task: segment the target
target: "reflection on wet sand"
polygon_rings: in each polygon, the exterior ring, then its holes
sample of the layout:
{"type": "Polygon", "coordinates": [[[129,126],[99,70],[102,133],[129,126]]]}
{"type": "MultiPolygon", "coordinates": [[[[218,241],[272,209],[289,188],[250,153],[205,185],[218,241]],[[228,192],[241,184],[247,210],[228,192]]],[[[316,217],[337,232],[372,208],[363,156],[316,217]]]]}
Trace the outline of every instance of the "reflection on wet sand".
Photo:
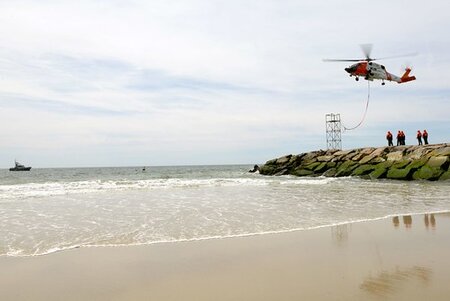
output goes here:
{"type": "Polygon", "coordinates": [[[425,214],[424,216],[424,220],[425,226],[428,230],[429,229],[430,225],[432,229],[435,229],[436,225],[436,221],[434,215],[435,214],[429,214],[431,215],[425,214]]]}
{"type": "MultiPolygon", "coordinates": [[[[430,228],[434,230],[436,228],[436,224],[435,215],[433,214],[424,214],[424,222],[426,229],[430,228]]],[[[410,229],[412,226],[413,219],[411,215],[403,215],[402,218],[405,228],[410,229]]],[[[400,226],[400,219],[398,216],[394,216],[392,219],[393,224],[396,229],[400,226]]]]}
{"type": "Polygon", "coordinates": [[[425,286],[429,283],[431,277],[432,271],[431,269],[424,267],[415,266],[410,268],[398,268],[395,270],[390,272],[388,271],[383,271],[378,275],[374,277],[370,276],[360,285],[361,289],[370,294],[380,297],[386,297],[395,293],[405,284],[412,281],[419,281],[418,283],[425,286]]]}
{"type": "Polygon", "coordinates": [[[393,222],[395,228],[396,226],[396,229],[399,225],[399,218],[400,217],[396,216],[394,217],[393,218],[393,222]]]}
{"type": "Polygon", "coordinates": [[[412,224],[412,217],[410,215],[407,215],[403,216],[403,222],[406,228],[411,228],[412,224]]]}
{"type": "Polygon", "coordinates": [[[351,224],[344,224],[342,225],[338,225],[331,228],[331,232],[333,241],[334,242],[338,245],[342,245],[346,243],[348,240],[349,232],[351,232],[351,224]]]}

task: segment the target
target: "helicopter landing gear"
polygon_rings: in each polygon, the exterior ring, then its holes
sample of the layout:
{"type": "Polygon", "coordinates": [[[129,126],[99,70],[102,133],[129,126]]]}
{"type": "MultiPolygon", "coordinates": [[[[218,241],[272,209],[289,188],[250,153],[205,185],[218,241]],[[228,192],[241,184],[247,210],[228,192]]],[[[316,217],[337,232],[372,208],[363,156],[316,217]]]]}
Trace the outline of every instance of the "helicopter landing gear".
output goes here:
{"type": "Polygon", "coordinates": [[[359,77],[355,77],[355,81],[359,81],[359,77]]]}
{"type": "Polygon", "coordinates": [[[384,79],[381,84],[381,85],[385,85],[384,79]]]}

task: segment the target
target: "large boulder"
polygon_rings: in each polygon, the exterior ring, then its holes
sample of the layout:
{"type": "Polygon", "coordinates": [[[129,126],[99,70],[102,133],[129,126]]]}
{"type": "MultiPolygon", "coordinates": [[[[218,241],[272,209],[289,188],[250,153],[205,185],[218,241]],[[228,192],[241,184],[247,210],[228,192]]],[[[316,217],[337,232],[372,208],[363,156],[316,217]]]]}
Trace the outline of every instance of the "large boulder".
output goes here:
{"type": "Polygon", "coordinates": [[[425,155],[431,151],[430,149],[423,147],[419,147],[421,148],[416,148],[414,151],[409,154],[409,158],[413,160],[417,160],[425,157],[425,155]]]}
{"type": "Polygon", "coordinates": [[[319,162],[327,162],[331,161],[334,157],[333,155],[322,155],[324,156],[318,156],[317,159],[319,162]]]}
{"type": "Polygon", "coordinates": [[[375,168],[369,175],[370,178],[373,179],[385,178],[387,173],[388,169],[383,167],[375,167],[375,168]]]}
{"type": "Polygon", "coordinates": [[[450,171],[447,171],[445,172],[440,176],[439,180],[450,180],[450,171]]]}
{"type": "Polygon", "coordinates": [[[315,173],[311,170],[301,169],[303,168],[299,168],[295,169],[292,173],[293,175],[301,177],[304,176],[310,176],[314,174],[315,173]]]}
{"type": "Polygon", "coordinates": [[[326,177],[335,177],[337,172],[337,169],[333,167],[334,168],[331,168],[324,172],[322,175],[326,177]]]}
{"type": "Polygon", "coordinates": [[[434,157],[430,157],[430,158],[427,163],[430,167],[446,169],[448,166],[449,157],[445,156],[436,156],[434,157]]]}
{"type": "Polygon", "coordinates": [[[356,161],[360,161],[363,158],[371,154],[375,149],[376,148],[368,148],[361,150],[359,153],[352,157],[352,160],[356,161]]]}
{"type": "Polygon", "coordinates": [[[394,161],[384,161],[374,166],[374,169],[369,175],[371,179],[385,178],[388,170],[394,163],[394,161]]]}
{"type": "Polygon", "coordinates": [[[388,169],[386,177],[389,179],[406,180],[410,180],[412,175],[412,170],[409,168],[400,169],[394,168],[388,169]]]}
{"type": "Polygon", "coordinates": [[[448,146],[441,148],[437,149],[432,152],[432,155],[439,156],[450,156],[450,146],[448,146]]]}
{"type": "Polygon", "coordinates": [[[361,164],[365,164],[370,162],[373,163],[373,161],[375,158],[377,162],[375,163],[379,163],[385,161],[385,160],[383,157],[384,154],[386,149],[387,149],[386,147],[382,147],[376,149],[368,155],[362,158],[359,162],[361,164]]]}
{"type": "Polygon", "coordinates": [[[441,169],[429,166],[430,165],[424,165],[424,166],[415,172],[412,176],[414,180],[437,180],[444,173],[441,169]]]}
{"type": "Polygon", "coordinates": [[[357,176],[361,176],[366,175],[372,172],[375,168],[375,166],[374,165],[366,164],[365,165],[361,165],[354,169],[352,173],[352,175],[357,176]]]}
{"type": "Polygon", "coordinates": [[[402,169],[411,163],[411,161],[407,159],[401,159],[403,160],[394,161],[394,165],[393,163],[392,168],[397,169],[402,169]]]}
{"type": "Polygon", "coordinates": [[[352,172],[358,165],[356,161],[348,160],[343,163],[337,168],[336,177],[349,176],[350,176],[352,172]]]}
{"type": "Polygon", "coordinates": [[[387,154],[387,160],[390,161],[399,161],[403,159],[403,155],[404,151],[402,149],[401,151],[397,151],[393,152],[387,154]]]}
{"type": "Polygon", "coordinates": [[[283,164],[288,163],[292,156],[293,155],[289,155],[281,157],[276,160],[276,164],[283,164]]]}
{"type": "Polygon", "coordinates": [[[303,169],[310,170],[312,171],[313,170],[318,166],[324,163],[322,162],[323,163],[319,162],[315,162],[311,163],[305,166],[303,166],[303,169]]]}
{"type": "Polygon", "coordinates": [[[314,172],[316,173],[320,173],[320,174],[324,172],[328,169],[327,164],[330,162],[321,162],[319,165],[314,168],[314,172]]]}

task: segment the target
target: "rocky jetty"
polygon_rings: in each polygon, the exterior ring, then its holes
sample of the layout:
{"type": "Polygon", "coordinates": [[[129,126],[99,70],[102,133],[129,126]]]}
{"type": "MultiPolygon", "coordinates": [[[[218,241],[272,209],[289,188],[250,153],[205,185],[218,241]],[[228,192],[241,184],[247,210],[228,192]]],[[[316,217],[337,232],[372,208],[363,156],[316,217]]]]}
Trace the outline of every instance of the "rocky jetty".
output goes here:
{"type": "Polygon", "coordinates": [[[450,143],[418,146],[373,147],[345,150],[321,150],[304,153],[297,155],[288,155],[266,162],[260,169],[260,173],[264,175],[280,175],[313,176],[341,177],[346,176],[357,176],[369,179],[379,179],[383,178],[403,180],[446,180],[450,179],[450,143]]]}

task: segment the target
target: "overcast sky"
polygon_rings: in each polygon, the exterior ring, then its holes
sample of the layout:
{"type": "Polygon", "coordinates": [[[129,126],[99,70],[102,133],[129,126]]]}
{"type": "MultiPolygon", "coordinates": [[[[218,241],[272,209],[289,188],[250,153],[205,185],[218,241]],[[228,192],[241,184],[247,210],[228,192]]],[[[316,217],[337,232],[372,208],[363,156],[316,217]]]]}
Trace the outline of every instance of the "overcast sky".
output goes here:
{"type": "Polygon", "coordinates": [[[342,133],[343,148],[385,145],[385,131],[403,129],[407,134],[407,143],[413,144],[416,129],[428,129],[431,143],[450,142],[450,17],[450,2],[442,0],[425,1],[259,1],[171,0],[123,1],[118,0],[28,1],[0,1],[0,168],[11,167],[15,158],[35,167],[180,165],[205,164],[262,163],[275,157],[326,148],[325,113],[340,113],[345,127],[355,126],[362,117],[367,97],[367,81],[357,82],[344,71],[348,63],[324,63],[323,58],[363,58],[359,44],[374,43],[372,57],[382,57],[418,51],[418,56],[382,61],[388,71],[401,76],[406,65],[412,66],[417,80],[405,84],[372,82],[368,114],[363,125],[356,130],[342,133]]]}

